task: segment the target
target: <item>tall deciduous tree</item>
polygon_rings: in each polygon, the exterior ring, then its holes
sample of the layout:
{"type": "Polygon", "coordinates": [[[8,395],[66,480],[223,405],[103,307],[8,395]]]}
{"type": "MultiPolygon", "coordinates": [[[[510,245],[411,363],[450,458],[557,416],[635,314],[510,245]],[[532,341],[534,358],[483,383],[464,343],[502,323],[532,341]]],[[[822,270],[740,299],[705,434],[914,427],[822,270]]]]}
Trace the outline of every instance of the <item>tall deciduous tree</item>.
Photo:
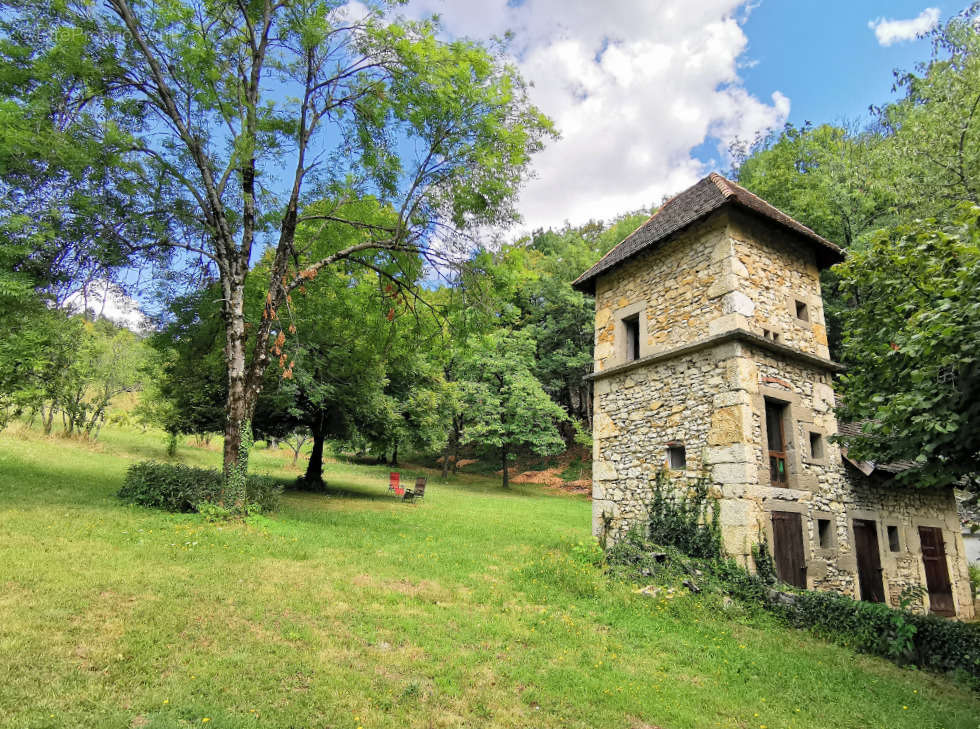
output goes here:
{"type": "Polygon", "coordinates": [[[556,425],[567,419],[567,414],[549,398],[531,372],[534,354],[534,343],[524,334],[499,330],[470,342],[462,363],[460,385],[461,401],[466,410],[462,442],[497,456],[502,467],[502,486],[509,488],[509,467],[511,459],[523,448],[542,456],[561,452],[566,447],[556,425]]]}
{"type": "MultiPolygon", "coordinates": [[[[106,11],[85,2],[67,2],[57,19],[67,40],[86,33],[94,42],[84,47],[100,59],[101,83],[89,83],[75,101],[80,109],[98,97],[107,108],[130,108],[143,123],[124,130],[128,145],[120,145],[148,190],[166,190],[166,195],[134,197],[131,217],[154,222],[139,240],[128,241],[133,252],[177,248],[212,265],[220,282],[228,383],[224,457],[226,470],[237,461],[240,425],[251,418],[289,297],[322,269],[340,261],[389,261],[401,253],[429,255],[472,225],[498,224],[514,220],[513,199],[532,153],[551,130],[550,124],[527,100],[523,80],[497,56],[471,42],[440,42],[435,24],[390,20],[372,3],[360,18],[350,14],[362,6],[330,0],[164,2],[160,0],[108,0],[106,11]],[[261,322],[246,332],[244,308],[246,282],[255,251],[266,243],[273,251],[261,322]],[[359,232],[359,240],[334,251],[298,244],[296,231],[306,224],[313,232],[330,225],[348,225],[359,232]],[[360,220],[349,205],[371,191],[395,210],[394,218],[383,223],[360,220]],[[308,208],[310,200],[334,200],[333,205],[308,208]]],[[[24,25],[50,14],[47,2],[26,2],[8,11],[24,25]]],[[[61,39],[47,58],[56,63],[61,39]]]]}
{"type": "Polygon", "coordinates": [[[894,187],[882,174],[885,168],[881,145],[885,135],[874,129],[861,129],[829,125],[813,126],[806,124],[800,127],[789,126],[758,141],[753,151],[737,168],[737,178],[741,184],[769,202],[802,221],[821,235],[848,248],[862,236],[894,219],[897,200],[894,187]]]}
{"type": "Polygon", "coordinates": [[[962,206],[955,223],[945,228],[934,220],[918,221],[878,233],[866,249],[853,252],[845,263],[837,265],[844,294],[856,304],[845,312],[843,350],[849,369],[840,379],[842,404],[838,414],[841,419],[863,422],[863,435],[847,438],[852,457],[879,462],[912,461],[916,467],[898,476],[916,486],[948,485],[965,479],[975,491],[980,477],[980,299],[980,207],[962,206]]]}
{"type": "Polygon", "coordinates": [[[918,65],[912,73],[897,73],[896,88],[905,91],[904,99],[879,109],[882,126],[889,134],[886,147],[891,164],[885,175],[895,190],[903,211],[921,217],[942,217],[963,201],[980,205],[980,3],[976,3],[952,18],[932,33],[933,51],[931,59],[918,65]]]}

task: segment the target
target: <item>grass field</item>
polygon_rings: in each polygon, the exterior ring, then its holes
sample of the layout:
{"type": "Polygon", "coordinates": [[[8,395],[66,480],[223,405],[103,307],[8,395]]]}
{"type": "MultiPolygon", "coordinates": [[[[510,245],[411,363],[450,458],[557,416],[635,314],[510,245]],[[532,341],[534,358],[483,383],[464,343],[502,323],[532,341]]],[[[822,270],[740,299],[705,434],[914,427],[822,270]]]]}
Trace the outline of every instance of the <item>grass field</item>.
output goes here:
{"type": "MultiPolygon", "coordinates": [[[[383,469],[330,464],[331,494],[287,494],[281,512],[236,524],[211,525],[195,515],[172,515],[121,505],[115,497],[127,465],[142,458],[164,459],[163,436],[108,429],[97,446],[14,432],[0,433],[0,727],[185,727],[368,728],[379,727],[605,727],[621,729],[736,727],[752,729],[860,727],[977,729],[980,701],[945,679],[891,665],[780,627],[772,619],[690,596],[653,601],[607,579],[585,559],[590,510],[587,500],[524,485],[503,493],[495,481],[469,476],[444,485],[433,478],[423,504],[408,506],[387,495],[383,469]]],[[[253,469],[293,477],[287,453],[256,450],[253,469]]],[[[179,456],[188,463],[217,465],[219,451],[182,447],[179,456]]]]}

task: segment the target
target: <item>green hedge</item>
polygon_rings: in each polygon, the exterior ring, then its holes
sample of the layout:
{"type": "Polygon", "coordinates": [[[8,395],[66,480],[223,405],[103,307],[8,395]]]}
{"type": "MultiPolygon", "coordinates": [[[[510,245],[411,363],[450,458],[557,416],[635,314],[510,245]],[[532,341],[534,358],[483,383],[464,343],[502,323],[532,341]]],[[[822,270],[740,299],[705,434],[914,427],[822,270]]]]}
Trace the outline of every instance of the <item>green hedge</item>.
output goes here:
{"type": "Polygon", "coordinates": [[[934,616],[893,609],[883,604],[859,601],[831,592],[805,591],[792,594],[790,599],[766,601],[768,608],[796,627],[809,628],[826,637],[845,642],[861,651],[879,655],[942,673],[963,673],[974,686],[980,686],[980,626],[934,616]]]}
{"type": "MultiPolygon", "coordinates": [[[[134,464],[127,471],[123,486],[117,495],[125,501],[149,508],[157,508],[173,512],[194,512],[201,503],[214,503],[219,500],[223,485],[223,476],[218,470],[191,467],[181,464],[165,464],[148,461],[134,464]]],[[[267,476],[249,475],[246,484],[246,502],[259,506],[264,513],[278,510],[283,485],[275,479],[267,476]]]]}
{"type": "Polygon", "coordinates": [[[672,544],[657,544],[633,530],[605,553],[611,577],[638,582],[656,581],[665,584],[675,584],[685,579],[693,580],[706,593],[725,593],[748,605],[764,609],[792,627],[810,630],[821,637],[845,645],[858,651],[888,658],[896,662],[958,677],[980,690],[980,624],[963,622],[891,608],[883,604],[858,601],[834,592],[820,591],[798,591],[771,578],[766,579],[764,566],[771,559],[764,543],[753,553],[760,570],[750,573],[730,558],[701,559],[685,554],[672,544]]]}

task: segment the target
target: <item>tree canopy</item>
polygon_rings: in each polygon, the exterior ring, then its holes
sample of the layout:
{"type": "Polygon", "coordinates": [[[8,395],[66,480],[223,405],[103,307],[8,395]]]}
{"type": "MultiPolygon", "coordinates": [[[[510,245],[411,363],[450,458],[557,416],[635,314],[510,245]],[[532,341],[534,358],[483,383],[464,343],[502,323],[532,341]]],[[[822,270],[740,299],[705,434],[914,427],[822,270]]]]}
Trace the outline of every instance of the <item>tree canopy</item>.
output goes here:
{"type": "Polygon", "coordinates": [[[862,423],[862,435],[846,439],[852,456],[878,462],[911,461],[915,467],[897,476],[916,486],[941,486],[960,481],[976,490],[980,473],[980,301],[980,207],[965,204],[949,225],[919,220],[877,233],[866,248],[854,252],[838,268],[843,294],[856,303],[845,311],[843,352],[851,367],[840,377],[841,419],[862,423]]]}
{"type": "MultiPolygon", "coordinates": [[[[264,1],[243,4],[109,0],[105,8],[82,2],[50,3],[34,0],[4,8],[4,64],[27,79],[7,86],[17,130],[36,119],[56,149],[89,148],[115,157],[110,169],[126,171],[124,219],[138,224],[113,228],[114,250],[150,255],[180,253],[179,263],[214,271],[220,285],[228,383],[225,431],[225,470],[236,464],[240,426],[252,417],[287,299],[324,268],[341,261],[378,265],[413,256],[433,257],[472,225],[502,225],[514,219],[513,200],[531,155],[551,132],[550,122],[527,101],[523,79],[493,51],[468,41],[441,42],[436,23],[392,19],[379,4],[352,5],[331,0],[264,1]],[[272,249],[262,318],[251,332],[245,330],[244,295],[254,255],[264,244],[272,249]],[[359,218],[358,200],[374,194],[394,213],[385,221],[359,218]],[[358,240],[331,249],[336,225],[354,229],[358,240]],[[296,239],[303,225],[311,234],[296,239]]],[[[49,168],[70,169],[61,160],[5,176],[21,219],[29,219],[33,188],[49,179],[49,168]]],[[[64,173],[52,197],[65,204],[64,173]]],[[[87,251],[101,245],[102,235],[78,244],[87,251]]],[[[85,167],[85,181],[99,168],[85,167]]]]}

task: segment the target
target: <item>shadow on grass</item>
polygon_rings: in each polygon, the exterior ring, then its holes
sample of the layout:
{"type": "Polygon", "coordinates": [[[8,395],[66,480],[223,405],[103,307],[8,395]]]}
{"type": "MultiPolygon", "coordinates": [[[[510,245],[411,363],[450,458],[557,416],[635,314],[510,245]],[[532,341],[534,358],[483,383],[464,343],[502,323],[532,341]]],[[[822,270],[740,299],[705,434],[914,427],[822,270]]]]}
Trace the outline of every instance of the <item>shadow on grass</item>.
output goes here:
{"type": "Polygon", "coordinates": [[[386,490],[380,491],[386,486],[361,486],[329,480],[317,485],[305,483],[300,479],[284,483],[284,494],[316,496],[324,496],[330,498],[341,498],[366,501],[397,501],[396,497],[386,490]]]}

